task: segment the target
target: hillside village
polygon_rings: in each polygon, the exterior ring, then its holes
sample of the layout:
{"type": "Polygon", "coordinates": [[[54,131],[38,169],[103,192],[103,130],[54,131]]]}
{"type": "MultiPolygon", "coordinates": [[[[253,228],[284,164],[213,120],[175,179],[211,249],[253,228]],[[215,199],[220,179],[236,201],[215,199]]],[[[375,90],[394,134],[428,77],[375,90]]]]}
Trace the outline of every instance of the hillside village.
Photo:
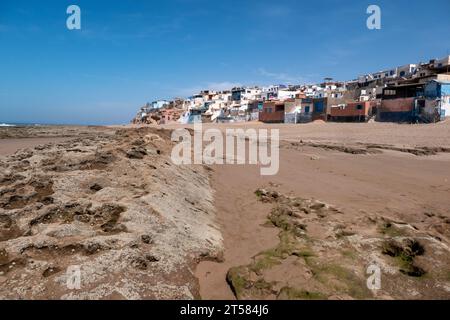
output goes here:
{"type": "Polygon", "coordinates": [[[236,87],[220,92],[205,90],[186,99],[178,98],[170,101],[160,100],[147,104],[141,108],[131,123],[138,124],[166,124],[176,122],[186,124],[201,122],[223,123],[253,121],[260,121],[266,123],[306,123],[314,121],[351,122],[367,122],[372,121],[410,123],[435,123],[450,115],[450,56],[440,59],[433,59],[426,63],[410,64],[360,76],[352,81],[335,81],[327,77],[323,83],[304,85],[273,85],[265,87],[236,87]]]}

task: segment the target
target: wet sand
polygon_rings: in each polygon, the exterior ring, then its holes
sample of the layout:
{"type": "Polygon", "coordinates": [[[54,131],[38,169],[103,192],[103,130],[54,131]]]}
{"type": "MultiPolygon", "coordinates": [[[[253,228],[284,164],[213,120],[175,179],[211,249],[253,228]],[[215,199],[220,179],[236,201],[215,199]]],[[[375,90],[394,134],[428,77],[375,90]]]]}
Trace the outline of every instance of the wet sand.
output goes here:
{"type": "Polygon", "coordinates": [[[251,257],[268,247],[274,246],[278,239],[276,230],[262,226],[266,221],[267,212],[271,207],[258,202],[254,194],[257,185],[267,183],[269,179],[260,178],[258,167],[236,166],[215,166],[212,181],[212,186],[215,191],[215,205],[217,212],[225,247],[223,263],[219,263],[206,261],[199,264],[196,271],[196,275],[200,280],[200,293],[203,299],[224,300],[231,300],[235,298],[230,288],[225,281],[226,274],[229,268],[238,265],[250,263],[251,257]]]}

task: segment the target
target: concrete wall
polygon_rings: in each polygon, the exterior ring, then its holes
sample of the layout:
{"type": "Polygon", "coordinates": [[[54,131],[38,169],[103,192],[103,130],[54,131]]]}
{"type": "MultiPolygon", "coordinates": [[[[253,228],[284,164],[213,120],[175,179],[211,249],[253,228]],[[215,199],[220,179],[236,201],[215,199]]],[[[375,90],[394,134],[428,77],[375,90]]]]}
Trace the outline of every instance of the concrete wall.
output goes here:
{"type": "Polygon", "coordinates": [[[446,117],[450,117],[450,97],[448,97],[448,99],[444,102],[442,103],[441,108],[441,116],[442,118],[446,117]]]}
{"type": "Polygon", "coordinates": [[[301,108],[302,100],[303,99],[290,99],[285,101],[285,112],[288,113],[294,113],[297,109],[301,108]]]}
{"type": "Polygon", "coordinates": [[[284,121],[285,115],[284,111],[278,111],[276,112],[267,113],[265,112],[260,112],[259,115],[259,121],[267,123],[283,123],[284,121]]]}
{"type": "Polygon", "coordinates": [[[386,122],[412,122],[414,119],[413,112],[414,108],[415,98],[401,98],[397,99],[382,100],[381,105],[378,111],[377,117],[377,121],[386,122]]]}
{"type": "Polygon", "coordinates": [[[450,115],[450,84],[443,84],[441,88],[441,94],[442,92],[441,101],[441,110],[444,112],[440,115],[442,115],[442,117],[449,117],[450,115]]]}
{"type": "Polygon", "coordinates": [[[382,100],[380,110],[382,112],[409,112],[413,111],[415,98],[398,98],[400,99],[396,99],[382,100]]]}
{"type": "Polygon", "coordinates": [[[343,107],[332,107],[330,112],[330,116],[333,117],[351,117],[364,116],[368,116],[371,109],[371,103],[369,102],[352,102],[354,103],[349,103],[343,107]]]}

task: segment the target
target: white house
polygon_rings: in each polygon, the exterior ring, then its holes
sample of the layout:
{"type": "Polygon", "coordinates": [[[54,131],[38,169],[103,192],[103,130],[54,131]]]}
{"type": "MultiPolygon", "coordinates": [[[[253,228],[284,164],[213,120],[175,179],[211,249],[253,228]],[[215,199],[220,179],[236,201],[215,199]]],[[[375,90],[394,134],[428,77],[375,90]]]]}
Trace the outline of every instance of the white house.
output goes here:
{"type": "Polygon", "coordinates": [[[280,100],[293,99],[295,98],[297,94],[302,93],[299,91],[294,91],[287,89],[281,89],[279,90],[278,91],[278,99],[280,100]]]}
{"type": "Polygon", "coordinates": [[[441,59],[435,60],[433,65],[435,69],[436,68],[441,68],[450,66],[450,55],[441,59]]]}
{"type": "Polygon", "coordinates": [[[241,99],[244,100],[255,100],[259,99],[262,91],[261,89],[257,87],[252,87],[254,88],[245,88],[245,90],[243,94],[241,99]]]}
{"type": "Polygon", "coordinates": [[[417,65],[415,64],[406,64],[408,65],[401,66],[397,68],[397,76],[400,77],[405,77],[407,78],[412,77],[415,73],[417,69],[417,65]]]}

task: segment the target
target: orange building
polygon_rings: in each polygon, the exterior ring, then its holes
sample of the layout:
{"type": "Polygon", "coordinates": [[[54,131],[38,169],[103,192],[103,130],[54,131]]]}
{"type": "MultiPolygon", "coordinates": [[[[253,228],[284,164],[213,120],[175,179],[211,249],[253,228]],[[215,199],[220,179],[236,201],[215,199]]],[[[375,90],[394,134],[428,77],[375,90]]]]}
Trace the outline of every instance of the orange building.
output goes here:
{"type": "Polygon", "coordinates": [[[330,108],[329,121],[345,122],[366,122],[371,114],[372,110],[373,103],[370,101],[364,101],[362,102],[352,102],[338,106],[334,106],[330,108]]]}
{"type": "Polygon", "coordinates": [[[264,102],[262,111],[259,114],[259,121],[267,123],[284,123],[285,115],[285,106],[284,102],[276,100],[272,100],[264,102]]]}

